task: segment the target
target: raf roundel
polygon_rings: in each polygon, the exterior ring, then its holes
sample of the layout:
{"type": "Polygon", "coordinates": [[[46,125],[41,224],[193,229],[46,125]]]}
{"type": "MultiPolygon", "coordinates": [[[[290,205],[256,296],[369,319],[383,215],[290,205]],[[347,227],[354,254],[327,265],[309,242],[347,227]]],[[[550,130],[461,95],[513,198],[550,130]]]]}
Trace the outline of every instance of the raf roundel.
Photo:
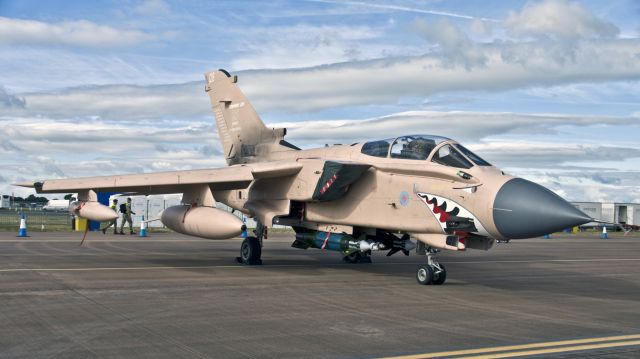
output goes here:
{"type": "Polygon", "coordinates": [[[402,207],[406,207],[409,203],[410,199],[408,192],[404,191],[403,190],[400,194],[399,202],[402,207]]]}

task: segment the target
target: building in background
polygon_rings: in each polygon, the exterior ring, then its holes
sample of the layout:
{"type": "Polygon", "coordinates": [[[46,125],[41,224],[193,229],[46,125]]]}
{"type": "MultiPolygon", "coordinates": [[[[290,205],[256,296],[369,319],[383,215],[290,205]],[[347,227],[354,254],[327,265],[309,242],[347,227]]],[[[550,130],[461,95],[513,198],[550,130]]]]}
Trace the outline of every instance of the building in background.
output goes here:
{"type": "MultiPolygon", "coordinates": [[[[640,225],[640,204],[628,203],[600,202],[570,202],[576,207],[585,213],[596,219],[599,219],[603,221],[637,226],[640,225]]],[[[584,225],[582,227],[600,226],[602,225],[592,222],[584,225]]]]}

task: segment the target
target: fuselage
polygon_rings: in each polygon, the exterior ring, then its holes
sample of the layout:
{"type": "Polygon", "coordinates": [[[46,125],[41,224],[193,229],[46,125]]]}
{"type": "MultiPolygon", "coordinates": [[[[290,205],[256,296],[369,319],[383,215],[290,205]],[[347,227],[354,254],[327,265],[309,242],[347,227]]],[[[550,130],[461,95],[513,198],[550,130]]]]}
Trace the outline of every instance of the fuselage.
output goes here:
{"type": "MultiPolygon", "coordinates": [[[[424,135],[412,135],[390,139],[296,151],[269,151],[266,156],[254,159],[259,162],[300,161],[317,159],[367,164],[371,167],[343,197],[330,202],[306,201],[304,211],[305,220],[310,222],[384,230],[418,235],[427,233],[471,235],[497,239],[508,239],[538,236],[582,223],[585,216],[568,203],[542,186],[506,174],[498,168],[488,163],[455,141],[444,137],[424,135]],[[508,182],[509,198],[505,198],[501,191],[508,182]],[[517,212],[512,208],[511,204],[516,204],[517,212]],[[548,211],[559,211],[555,216],[548,211]],[[518,186],[514,193],[512,183],[518,186]],[[515,230],[512,222],[517,223],[515,230]]],[[[228,205],[241,210],[244,201],[238,202],[237,198],[228,205]]],[[[251,198],[251,188],[245,197],[251,198]]],[[[293,181],[290,186],[301,186],[293,181]]]]}

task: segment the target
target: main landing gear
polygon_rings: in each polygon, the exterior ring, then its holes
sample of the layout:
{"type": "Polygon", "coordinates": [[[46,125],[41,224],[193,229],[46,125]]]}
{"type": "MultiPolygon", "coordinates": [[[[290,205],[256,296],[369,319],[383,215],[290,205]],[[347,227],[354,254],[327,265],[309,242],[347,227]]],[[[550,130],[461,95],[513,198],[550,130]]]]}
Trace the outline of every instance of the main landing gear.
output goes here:
{"type": "Polygon", "coordinates": [[[238,263],[250,265],[258,265],[262,264],[261,257],[261,245],[259,240],[255,237],[247,237],[242,241],[240,252],[240,256],[235,259],[238,263]]]}
{"type": "Polygon", "coordinates": [[[259,222],[255,231],[256,237],[251,236],[244,239],[241,245],[240,256],[235,258],[238,263],[248,265],[261,265],[262,263],[261,257],[262,247],[262,242],[263,238],[266,238],[266,228],[259,222]]]}
{"type": "Polygon", "coordinates": [[[371,252],[369,251],[355,251],[343,257],[343,261],[347,263],[353,263],[351,264],[360,263],[372,263],[371,256],[370,257],[371,252]]]}
{"type": "Polygon", "coordinates": [[[432,284],[437,285],[443,284],[446,280],[446,268],[441,264],[437,261],[436,256],[437,250],[430,247],[426,249],[427,264],[419,266],[416,273],[416,278],[419,284],[426,285],[432,284]]]}

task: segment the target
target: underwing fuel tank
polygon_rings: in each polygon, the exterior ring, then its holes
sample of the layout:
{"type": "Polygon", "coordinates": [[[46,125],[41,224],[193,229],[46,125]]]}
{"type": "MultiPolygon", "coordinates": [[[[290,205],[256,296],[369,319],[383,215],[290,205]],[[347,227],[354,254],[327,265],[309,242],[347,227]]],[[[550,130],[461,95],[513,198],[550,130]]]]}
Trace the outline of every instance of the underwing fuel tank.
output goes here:
{"type": "Polygon", "coordinates": [[[383,243],[369,241],[365,240],[366,236],[357,239],[347,234],[339,233],[334,233],[319,231],[312,231],[314,232],[302,233],[297,233],[295,242],[292,245],[292,247],[303,249],[312,248],[326,249],[328,250],[341,251],[345,253],[350,253],[358,251],[374,251],[387,249],[386,248],[383,243]]]}
{"type": "Polygon", "coordinates": [[[459,237],[454,235],[438,234],[430,234],[420,233],[418,234],[411,234],[411,238],[414,238],[430,247],[441,249],[451,250],[456,251],[462,251],[466,249],[466,247],[463,241],[461,241],[459,237]]]}
{"type": "Polygon", "coordinates": [[[71,204],[69,208],[69,212],[74,215],[94,221],[103,222],[107,221],[111,221],[118,218],[118,214],[110,208],[98,202],[89,201],[85,202],[75,202],[71,204]]]}
{"type": "Polygon", "coordinates": [[[210,207],[193,207],[186,205],[175,206],[169,207],[162,212],[161,219],[162,223],[167,227],[179,233],[210,239],[228,239],[238,236],[246,227],[242,221],[236,216],[226,211],[210,207]]]}

